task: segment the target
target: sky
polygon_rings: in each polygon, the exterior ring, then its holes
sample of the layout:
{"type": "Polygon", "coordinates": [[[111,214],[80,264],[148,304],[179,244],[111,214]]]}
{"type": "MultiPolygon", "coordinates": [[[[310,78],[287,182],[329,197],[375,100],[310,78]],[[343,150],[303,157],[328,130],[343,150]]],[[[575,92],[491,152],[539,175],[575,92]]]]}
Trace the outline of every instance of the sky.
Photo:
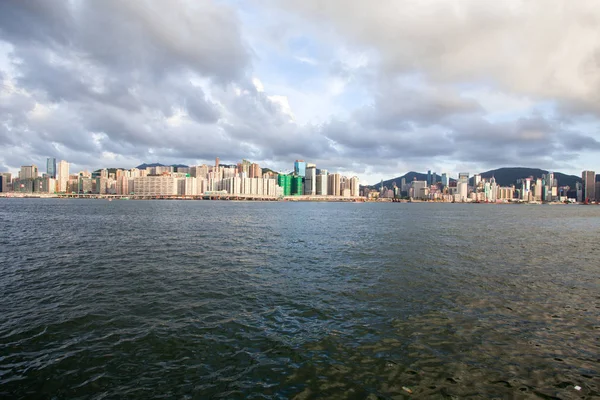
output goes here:
{"type": "Polygon", "coordinates": [[[277,171],[290,172],[296,159],[314,163],[319,167],[360,178],[362,184],[371,184],[412,171],[456,174],[463,171],[474,173],[507,166],[535,167],[579,175],[583,169],[600,170],[600,8],[596,0],[446,0],[376,0],[281,0],[165,1],[5,0],[0,2],[0,171],[17,172],[21,165],[37,164],[44,172],[47,156],[72,162],[71,172],[109,167],[131,168],[143,163],[213,164],[217,155],[224,164],[247,159],[277,171]]]}

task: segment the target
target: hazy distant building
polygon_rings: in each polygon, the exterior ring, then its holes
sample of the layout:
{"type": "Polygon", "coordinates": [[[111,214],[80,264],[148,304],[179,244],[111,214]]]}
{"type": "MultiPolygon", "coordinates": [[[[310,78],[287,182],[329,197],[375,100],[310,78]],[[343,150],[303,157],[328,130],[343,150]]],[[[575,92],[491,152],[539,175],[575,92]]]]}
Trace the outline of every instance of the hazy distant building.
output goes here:
{"type": "Polygon", "coordinates": [[[46,172],[49,178],[53,178],[54,180],[56,177],[56,159],[54,158],[47,158],[46,172]]]}
{"type": "Polygon", "coordinates": [[[442,173],[441,178],[441,182],[444,187],[450,186],[449,185],[449,179],[447,173],[442,173]]]}
{"type": "Polygon", "coordinates": [[[595,192],[596,188],[595,183],[596,178],[595,175],[595,171],[582,171],[583,191],[583,200],[595,201],[596,199],[595,192]]]}
{"type": "Polygon", "coordinates": [[[21,168],[19,172],[19,180],[34,179],[38,177],[39,175],[38,167],[36,165],[33,165],[29,166],[21,166],[21,168]]]}

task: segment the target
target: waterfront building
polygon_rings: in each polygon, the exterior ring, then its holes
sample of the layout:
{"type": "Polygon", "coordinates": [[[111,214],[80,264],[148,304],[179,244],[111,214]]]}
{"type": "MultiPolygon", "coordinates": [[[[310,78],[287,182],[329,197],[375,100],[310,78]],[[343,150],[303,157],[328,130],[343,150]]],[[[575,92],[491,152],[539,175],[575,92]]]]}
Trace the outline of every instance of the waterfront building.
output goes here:
{"type": "MultiPolygon", "coordinates": [[[[88,194],[93,192],[93,181],[91,177],[88,177],[80,176],[78,180],[78,188],[77,192],[80,193],[84,194],[88,194]]],[[[97,186],[97,181],[96,184],[97,186]]]]}
{"type": "Polygon", "coordinates": [[[304,194],[307,195],[316,195],[316,167],[311,165],[311,166],[306,168],[305,173],[304,190],[304,194]]]}
{"type": "Polygon", "coordinates": [[[107,194],[108,180],[108,178],[102,176],[95,178],[96,182],[96,187],[95,192],[98,194],[107,194]]]}
{"type": "Polygon", "coordinates": [[[534,200],[540,202],[538,201],[542,201],[543,187],[542,183],[542,179],[538,178],[537,178],[535,182],[534,191],[534,200]]]}
{"type": "Polygon", "coordinates": [[[321,170],[321,173],[316,176],[316,195],[326,196],[328,193],[328,176],[326,172],[328,171],[324,170],[321,170]],[[322,172],[325,171],[325,173],[322,172]]]}
{"type": "Polygon", "coordinates": [[[583,200],[583,187],[582,183],[578,182],[576,182],[575,187],[575,195],[576,201],[581,203],[583,200]]]}
{"type": "Polygon", "coordinates": [[[411,183],[411,186],[409,190],[409,197],[416,199],[420,199],[424,200],[427,199],[429,192],[429,186],[427,185],[427,181],[418,181],[416,180],[411,183]]]}
{"type": "Polygon", "coordinates": [[[29,178],[23,179],[17,178],[13,183],[13,191],[19,193],[32,193],[33,191],[34,179],[29,178]]]}
{"type": "Polygon", "coordinates": [[[134,181],[132,179],[128,177],[124,174],[116,179],[116,194],[121,195],[125,195],[129,194],[133,191],[131,190],[130,189],[130,181],[134,181]]]}
{"type": "Polygon", "coordinates": [[[134,179],[135,195],[149,196],[174,195],[177,195],[178,188],[176,178],[168,175],[163,175],[159,176],[154,176],[138,177],[134,179]]]}
{"type": "Polygon", "coordinates": [[[46,177],[36,178],[34,181],[34,192],[45,193],[54,193],[56,185],[56,183],[55,179],[48,177],[50,176],[44,176],[46,177]]]}
{"type": "Polygon", "coordinates": [[[304,192],[303,184],[303,180],[302,176],[293,175],[291,179],[291,195],[302,195],[304,192]]]}
{"type": "Polygon", "coordinates": [[[56,176],[57,184],[57,191],[62,193],[67,192],[68,188],[68,183],[70,179],[69,172],[69,162],[62,160],[57,163],[57,178],[56,176]]]}
{"type": "Polygon", "coordinates": [[[459,176],[457,184],[457,193],[459,201],[462,202],[466,201],[468,198],[468,187],[469,173],[468,173],[462,172],[464,173],[459,173],[459,176]]]}
{"type": "Polygon", "coordinates": [[[4,192],[8,192],[12,190],[12,174],[7,172],[3,173],[0,173],[0,193],[4,192]]]}
{"type": "Polygon", "coordinates": [[[490,196],[489,201],[494,202],[496,202],[498,198],[498,186],[497,184],[494,176],[492,176],[492,178],[490,180],[490,196]]]}
{"type": "Polygon", "coordinates": [[[285,196],[290,196],[291,194],[292,177],[291,175],[283,174],[279,174],[277,178],[277,185],[282,188],[282,195],[285,196]]]}
{"type": "Polygon", "coordinates": [[[229,194],[234,195],[251,195],[269,197],[274,197],[278,196],[278,189],[277,180],[273,178],[255,178],[241,177],[237,176],[224,179],[220,183],[219,190],[224,191],[229,194]]]}
{"type": "Polygon", "coordinates": [[[338,173],[328,174],[328,195],[333,196],[341,196],[341,175],[338,173]]]}
{"type": "Polygon", "coordinates": [[[305,177],[307,164],[304,160],[296,160],[294,164],[294,174],[303,178],[305,177]]]}
{"type": "Polygon", "coordinates": [[[498,187],[498,192],[497,199],[500,200],[512,200],[514,197],[515,190],[514,186],[510,186],[512,187],[498,187]]]}
{"type": "Polygon", "coordinates": [[[595,171],[582,171],[583,191],[583,195],[584,201],[596,201],[595,192],[595,187],[596,176],[595,171]]]}
{"type": "Polygon", "coordinates": [[[431,170],[428,170],[427,173],[427,178],[426,182],[428,187],[431,186],[432,182],[432,175],[431,170]]]}
{"type": "Polygon", "coordinates": [[[354,177],[350,178],[349,183],[350,181],[350,196],[353,197],[358,197],[360,194],[360,183],[358,177],[354,177]]]}

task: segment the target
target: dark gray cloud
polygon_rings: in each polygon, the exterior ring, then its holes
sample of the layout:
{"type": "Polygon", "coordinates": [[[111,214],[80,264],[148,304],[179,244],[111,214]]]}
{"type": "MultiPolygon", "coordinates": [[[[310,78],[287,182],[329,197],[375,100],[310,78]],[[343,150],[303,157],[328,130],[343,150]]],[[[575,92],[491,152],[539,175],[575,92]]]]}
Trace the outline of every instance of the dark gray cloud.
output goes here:
{"type": "Polygon", "coordinates": [[[600,151],[600,38],[590,35],[600,24],[600,14],[591,2],[531,2],[512,9],[501,2],[483,8],[477,0],[448,4],[406,1],[392,7],[389,2],[374,6],[361,1],[327,2],[286,0],[256,4],[256,13],[265,12],[259,33],[245,31],[243,17],[228,2],[148,1],[107,1],[7,0],[0,3],[0,48],[7,58],[0,58],[0,141],[0,164],[13,168],[32,162],[42,164],[46,156],[56,156],[90,168],[148,161],[193,163],[220,157],[232,160],[248,158],[282,168],[303,157],[324,167],[369,175],[382,171],[468,164],[489,167],[532,164],[547,168],[569,159],[600,151]],[[270,73],[282,75],[293,90],[271,91],[253,83],[258,52],[273,63],[270,73]],[[280,54],[270,55],[248,45],[253,33],[264,39],[269,51],[292,52],[290,41],[301,43],[299,57],[308,61],[311,71],[300,71],[280,54]],[[323,99],[325,118],[297,120],[293,110],[302,96],[304,103],[323,99]],[[498,111],[486,97],[499,93],[505,103],[527,101],[534,105],[520,110],[518,105],[498,111]],[[559,20],[568,35],[554,28],[559,20]],[[329,92],[316,93],[313,84],[329,92]],[[580,124],[582,116],[588,117],[586,127],[580,124]],[[488,89],[473,94],[472,87],[488,89]]]}

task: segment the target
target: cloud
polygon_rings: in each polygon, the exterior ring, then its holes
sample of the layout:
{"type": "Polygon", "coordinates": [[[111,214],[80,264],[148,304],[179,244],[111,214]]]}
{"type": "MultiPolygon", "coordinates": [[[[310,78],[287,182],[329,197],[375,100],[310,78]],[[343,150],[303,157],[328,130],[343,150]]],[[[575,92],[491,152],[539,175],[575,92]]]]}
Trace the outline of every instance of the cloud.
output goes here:
{"type": "Polygon", "coordinates": [[[96,169],[108,163],[133,164],[145,161],[194,163],[212,160],[216,155],[231,163],[245,157],[274,168],[287,169],[296,157],[316,162],[322,167],[359,174],[366,179],[418,169],[450,170],[464,164],[476,169],[525,164],[548,168],[559,165],[583,169],[572,165],[594,159],[600,149],[600,11],[594,1],[505,1],[492,3],[473,0],[454,2],[385,0],[372,5],[358,0],[331,1],[291,0],[251,2],[237,10],[229,2],[147,1],[9,1],[0,2],[0,164],[12,169],[28,163],[42,165],[46,156],[65,158],[83,168],[96,169]]]}

